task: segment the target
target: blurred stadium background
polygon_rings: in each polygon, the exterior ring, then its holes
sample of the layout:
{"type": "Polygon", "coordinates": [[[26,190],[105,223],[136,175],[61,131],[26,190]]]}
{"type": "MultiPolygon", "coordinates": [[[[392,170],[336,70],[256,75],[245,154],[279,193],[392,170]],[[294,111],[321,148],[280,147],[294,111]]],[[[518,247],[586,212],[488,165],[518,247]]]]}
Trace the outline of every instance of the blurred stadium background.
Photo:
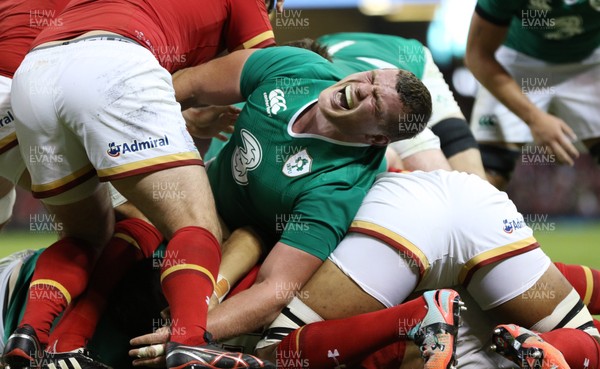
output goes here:
{"type": "MultiPolygon", "coordinates": [[[[463,57],[468,27],[475,0],[286,0],[284,13],[273,16],[272,23],[278,42],[344,31],[355,31],[391,34],[418,39],[430,48],[438,65],[444,74],[465,114],[469,118],[477,83],[463,65],[463,57]]],[[[600,269],[600,168],[586,155],[582,155],[574,167],[565,167],[550,163],[533,165],[521,161],[507,192],[533,226],[536,236],[548,254],[556,260],[568,263],[579,263],[600,269]]],[[[20,190],[12,221],[0,235],[0,257],[25,248],[36,248],[48,246],[56,237],[57,225],[45,215],[40,203],[24,192],[20,190]]],[[[465,218],[465,227],[470,223],[465,218]]]]}

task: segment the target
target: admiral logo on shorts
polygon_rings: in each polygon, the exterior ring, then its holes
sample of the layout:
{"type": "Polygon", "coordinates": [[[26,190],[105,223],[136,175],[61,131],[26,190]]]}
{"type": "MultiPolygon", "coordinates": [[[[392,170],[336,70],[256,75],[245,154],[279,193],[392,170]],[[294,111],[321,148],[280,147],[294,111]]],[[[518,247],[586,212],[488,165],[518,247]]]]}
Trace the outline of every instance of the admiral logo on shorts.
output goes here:
{"type": "Polygon", "coordinates": [[[503,222],[503,229],[505,233],[510,234],[514,232],[516,230],[522,228],[526,226],[526,224],[523,218],[521,218],[523,217],[512,220],[504,219],[503,222]]]}
{"type": "Polygon", "coordinates": [[[1,128],[13,122],[14,122],[14,117],[11,111],[10,110],[6,112],[6,116],[5,114],[1,119],[0,117],[0,128],[1,128]]]}
{"type": "Polygon", "coordinates": [[[108,143],[109,149],[107,150],[107,154],[112,157],[119,157],[121,154],[124,155],[131,152],[136,152],[163,146],[167,146],[170,145],[169,140],[166,134],[163,138],[153,138],[149,137],[147,141],[141,141],[135,140],[131,143],[127,143],[117,144],[114,142],[108,143]]]}

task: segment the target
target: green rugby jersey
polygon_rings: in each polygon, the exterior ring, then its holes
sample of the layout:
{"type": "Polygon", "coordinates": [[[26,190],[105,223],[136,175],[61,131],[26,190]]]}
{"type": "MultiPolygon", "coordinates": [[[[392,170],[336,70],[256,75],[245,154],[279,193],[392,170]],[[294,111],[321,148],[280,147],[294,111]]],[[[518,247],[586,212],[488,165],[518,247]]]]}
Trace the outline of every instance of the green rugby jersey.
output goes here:
{"type": "Polygon", "coordinates": [[[584,59],[600,46],[600,0],[478,0],[476,10],[481,17],[497,25],[509,26],[507,37],[504,45],[529,56],[553,63],[567,63],[580,61],[584,59]]]}
{"type": "Polygon", "coordinates": [[[307,252],[324,260],[339,243],[377,174],[385,169],[382,160],[386,149],[366,145],[340,142],[312,134],[293,133],[291,128],[300,113],[315,103],[320,92],[344,77],[331,63],[310,51],[292,47],[279,47],[256,51],[247,61],[242,72],[240,84],[246,103],[236,123],[235,132],[207,170],[219,213],[231,229],[249,225],[256,229],[270,248],[278,241],[307,252]]]}
{"type": "Polygon", "coordinates": [[[358,72],[381,68],[401,68],[412,72],[420,79],[422,79],[426,61],[424,47],[419,41],[390,35],[365,33],[337,33],[318,37],[316,41],[327,48],[335,66],[346,75],[358,72]]]}
{"type": "Polygon", "coordinates": [[[3,318],[4,324],[4,342],[8,341],[8,338],[14,331],[17,327],[25,311],[26,303],[29,291],[29,285],[34,272],[35,266],[40,255],[44,249],[37,250],[30,256],[24,260],[21,266],[10,301],[7,303],[3,318]]]}

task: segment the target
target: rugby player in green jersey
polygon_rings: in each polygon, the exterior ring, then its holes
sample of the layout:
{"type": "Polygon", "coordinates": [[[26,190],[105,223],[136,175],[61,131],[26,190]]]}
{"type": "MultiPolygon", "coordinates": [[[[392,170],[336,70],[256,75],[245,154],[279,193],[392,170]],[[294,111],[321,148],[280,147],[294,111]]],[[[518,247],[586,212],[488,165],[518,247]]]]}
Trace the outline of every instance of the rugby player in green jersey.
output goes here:
{"type": "Polygon", "coordinates": [[[575,139],[582,140],[596,161],[600,159],[600,83],[600,3],[596,0],[479,0],[472,18],[465,59],[467,65],[483,87],[478,93],[472,115],[471,126],[480,147],[489,180],[501,189],[508,183],[518,157],[531,164],[565,163],[571,165],[579,154],[573,143],[575,139]],[[524,147],[529,141],[541,146],[524,147]]]}

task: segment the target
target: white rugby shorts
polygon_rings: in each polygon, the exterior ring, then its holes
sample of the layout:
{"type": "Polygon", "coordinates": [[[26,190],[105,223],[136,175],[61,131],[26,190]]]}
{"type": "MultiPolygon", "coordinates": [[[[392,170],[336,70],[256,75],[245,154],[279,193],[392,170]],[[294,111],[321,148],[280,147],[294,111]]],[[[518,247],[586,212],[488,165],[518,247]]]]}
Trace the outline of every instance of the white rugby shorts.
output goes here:
{"type": "Polygon", "coordinates": [[[148,50],[132,42],[90,39],[62,45],[36,49],[28,54],[13,78],[12,105],[18,120],[16,128],[22,153],[32,178],[32,191],[35,197],[44,198],[55,196],[96,176],[103,182],[182,165],[202,165],[201,158],[187,130],[179,105],[176,101],[171,76],[148,50]]]}
{"type": "MultiPolygon", "coordinates": [[[[600,48],[582,62],[563,64],[552,64],[526,55],[502,45],[496,53],[496,59],[507,71],[521,87],[521,89],[538,108],[562,119],[571,127],[580,140],[600,137],[600,62],[600,48]]],[[[480,86],[474,105],[471,121],[471,128],[476,139],[481,142],[488,141],[492,142],[525,143],[534,142],[529,127],[503,105],[484,87],[480,86]]]]}
{"type": "Polygon", "coordinates": [[[0,176],[3,177],[16,184],[23,173],[26,167],[19,151],[15,128],[15,115],[10,103],[10,96],[12,80],[4,76],[0,76],[0,176]]]}
{"type": "Polygon", "coordinates": [[[524,219],[504,192],[500,192],[487,182],[474,175],[440,170],[432,172],[392,173],[381,174],[365,198],[346,236],[329,258],[368,293],[388,307],[398,305],[413,291],[447,288],[457,285],[464,285],[483,310],[491,309],[520,295],[534,285],[550,265],[550,260],[541,250],[529,227],[525,224],[524,219]],[[413,268],[418,274],[413,286],[403,286],[408,283],[407,268],[413,268]]]}

